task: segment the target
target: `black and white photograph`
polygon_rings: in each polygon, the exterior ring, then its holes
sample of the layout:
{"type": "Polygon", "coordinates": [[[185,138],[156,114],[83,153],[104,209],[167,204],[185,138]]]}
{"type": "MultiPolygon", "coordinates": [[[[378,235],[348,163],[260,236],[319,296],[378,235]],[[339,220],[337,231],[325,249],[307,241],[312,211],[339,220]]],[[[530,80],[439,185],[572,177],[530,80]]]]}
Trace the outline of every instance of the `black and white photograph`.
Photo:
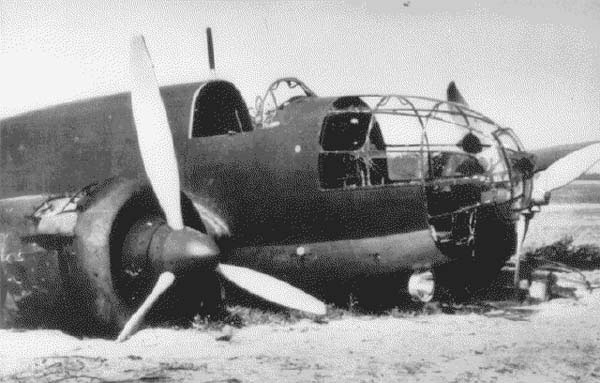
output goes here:
{"type": "Polygon", "coordinates": [[[239,383],[264,382],[541,382],[600,383],[600,0],[461,0],[256,0],[0,0],[0,382],[94,383],[157,382],[239,383]]]}

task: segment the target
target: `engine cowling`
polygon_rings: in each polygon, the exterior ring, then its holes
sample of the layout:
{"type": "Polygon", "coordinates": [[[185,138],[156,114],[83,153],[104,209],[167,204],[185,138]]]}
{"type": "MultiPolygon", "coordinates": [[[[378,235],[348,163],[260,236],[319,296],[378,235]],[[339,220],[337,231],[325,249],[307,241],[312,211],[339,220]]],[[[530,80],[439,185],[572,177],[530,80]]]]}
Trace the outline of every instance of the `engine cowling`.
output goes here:
{"type": "MultiPolygon", "coordinates": [[[[79,215],[75,229],[70,261],[68,267],[67,286],[77,314],[93,328],[83,329],[84,333],[98,333],[111,336],[118,331],[141,303],[156,281],[159,273],[152,255],[166,240],[164,215],[149,185],[142,182],[116,177],[107,180],[93,190],[80,204],[82,211],[79,215]]],[[[165,295],[149,315],[149,321],[193,316],[195,313],[216,309],[220,304],[221,290],[211,264],[190,272],[173,286],[172,291],[165,295]]],[[[185,225],[204,233],[201,219],[188,198],[182,193],[182,208],[185,225]]]]}

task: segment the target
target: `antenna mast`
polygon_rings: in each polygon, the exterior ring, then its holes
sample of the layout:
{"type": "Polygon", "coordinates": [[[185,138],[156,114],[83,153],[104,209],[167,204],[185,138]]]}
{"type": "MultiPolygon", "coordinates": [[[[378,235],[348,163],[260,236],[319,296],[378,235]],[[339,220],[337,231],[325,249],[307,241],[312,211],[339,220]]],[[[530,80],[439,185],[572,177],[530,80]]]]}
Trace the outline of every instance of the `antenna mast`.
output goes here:
{"type": "Polygon", "coordinates": [[[207,45],[208,51],[209,67],[211,72],[214,78],[215,77],[216,78],[215,62],[214,53],[213,41],[212,36],[212,32],[210,27],[206,28],[207,45]]]}

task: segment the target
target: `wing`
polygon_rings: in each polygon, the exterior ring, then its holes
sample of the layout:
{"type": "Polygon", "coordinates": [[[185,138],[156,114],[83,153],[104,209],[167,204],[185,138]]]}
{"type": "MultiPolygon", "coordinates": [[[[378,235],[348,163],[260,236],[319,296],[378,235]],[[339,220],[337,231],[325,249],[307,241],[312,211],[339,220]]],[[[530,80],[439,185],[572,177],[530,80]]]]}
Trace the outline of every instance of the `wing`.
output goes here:
{"type": "Polygon", "coordinates": [[[17,197],[4,199],[0,200],[0,210],[3,220],[2,224],[9,227],[21,236],[55,235],[64,236],[72,236],[78,215],[77,204],[80,197],[75,195],[50,196],[46,195],[26,195],[17,197]]]}
{"type": "Polygon", "coordinates": [[[61,318],[61,311],[64,307],[64,286],[60,275],[62,266],[56,248],[70,242],[79,212],[76,207],[78,196],[52,196],[37,194],[1,199],[0,205],[0,323],[9,324],[21,324],[16,320],[22,320],[24,326],[44,326],[49,323],[48,318],[61,318]]]}

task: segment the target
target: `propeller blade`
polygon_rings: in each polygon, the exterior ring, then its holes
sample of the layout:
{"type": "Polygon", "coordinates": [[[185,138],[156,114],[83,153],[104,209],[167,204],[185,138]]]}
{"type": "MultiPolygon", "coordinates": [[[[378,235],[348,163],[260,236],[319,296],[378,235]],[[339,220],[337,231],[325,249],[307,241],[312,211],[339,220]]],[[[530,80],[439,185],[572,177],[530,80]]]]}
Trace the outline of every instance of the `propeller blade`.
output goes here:
{"type": "Polygon", "coordinates": [[[567,185],[600,161],[600,143],[596,143],[571,153],[555,162],[546,169],[540,173],[534,181],[534,189],[532,195],[543,199],[544,194],[567,185]]]}
{"type": "Polygon", "coordinates": [[[515,267],[514,282],[515,290],[518,297],[519,292],[520,274],[520,265],[522,258],[522,251],[529,220],[525,214],[519,214],[519,218],[516,224],[517,244],[515,252],[515,267]]]}
{"type": "Polygon", "coordinates": [[[153,65],[144,39],[142,35],[133,37],[131,44],[131,70],[132,80],[131,101],[135,124],[142,160],[149,180],[160,204],[166,216],[167,222],[172,229],[180,231],[184,227],[181,211],[179,173],[174,146],[165,108],[161,97],[153,65]]]}
{"type": "Polygon", "coordinates": [[[127,322],[117,338],[117,342],[123,342],[133,335],[150,309],[162,294],[173,284],[175,277],[173,273],[169,272],[164,272],[159,275],[159,277],[151,292],[142,304],[127,322]]]}
{"type": "Polygon", "coordinates": [[[286,307],[302,311],[316,315],[326,315],[326,307],[324,303],[299,289],[287,283],[268,275],[248,268],[225,264],[220,264],[216,270],[226,279],[247,291],[263,299],[286,307]]]}

